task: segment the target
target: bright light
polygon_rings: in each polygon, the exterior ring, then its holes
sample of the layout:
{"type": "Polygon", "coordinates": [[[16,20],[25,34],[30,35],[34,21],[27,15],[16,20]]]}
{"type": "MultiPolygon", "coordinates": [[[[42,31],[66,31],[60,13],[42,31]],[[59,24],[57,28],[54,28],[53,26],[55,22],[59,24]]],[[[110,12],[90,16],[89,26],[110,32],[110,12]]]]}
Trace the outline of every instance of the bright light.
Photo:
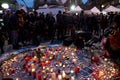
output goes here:
{"type": "Polygon", "coordinates": [[[71,8],[71,10],[74,10],[75,9],[75,5],[72,5],[71,8]]]}
{"type": "Polygon", "coordinates": [[[7,9],[9,8],[9,5],[6,3],[2,3],[1,7],[2,5],[2,8],[7,9]]]}
{"type": "Polygon", "coordinates": [[[78,15],[78,13],[75,14],[78,15]]]}
{"type": "Polygon", "coordinates": [[[106,6],[102,5],[100,6],[103,8],[106,6]]]}

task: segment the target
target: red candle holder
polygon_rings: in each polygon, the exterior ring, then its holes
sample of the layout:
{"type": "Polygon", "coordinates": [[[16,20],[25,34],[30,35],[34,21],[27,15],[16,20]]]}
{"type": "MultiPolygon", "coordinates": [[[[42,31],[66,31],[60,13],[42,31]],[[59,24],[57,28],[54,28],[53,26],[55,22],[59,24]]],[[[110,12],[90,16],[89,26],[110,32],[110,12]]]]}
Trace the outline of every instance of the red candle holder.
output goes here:
{"type": "Polygon", "coordinates": [[[77,74],[79,70],[79,67],[77,65],[74,69],[75,74],[77,74]]]}

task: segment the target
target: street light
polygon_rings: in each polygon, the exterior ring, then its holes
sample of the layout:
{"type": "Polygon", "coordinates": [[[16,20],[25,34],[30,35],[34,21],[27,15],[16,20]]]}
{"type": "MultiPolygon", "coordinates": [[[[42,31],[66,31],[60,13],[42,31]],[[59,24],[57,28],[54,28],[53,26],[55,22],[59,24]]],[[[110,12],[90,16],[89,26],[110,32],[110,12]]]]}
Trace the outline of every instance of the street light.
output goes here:
{"type": "Polygon", "coordinates": [[[9,7],[8,3],[3,3],[1,4],[2,8],[6,9],[10,8],[9,7]]]}

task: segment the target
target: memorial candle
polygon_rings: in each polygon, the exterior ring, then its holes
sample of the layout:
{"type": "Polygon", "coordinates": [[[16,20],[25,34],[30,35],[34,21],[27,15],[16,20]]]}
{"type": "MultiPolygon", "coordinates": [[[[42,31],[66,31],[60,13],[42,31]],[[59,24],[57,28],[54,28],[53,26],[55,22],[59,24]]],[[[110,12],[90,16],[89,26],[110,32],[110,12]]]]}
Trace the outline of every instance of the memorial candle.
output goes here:
{"type": "Polygon", "coordinates": [[[29,62],[30,58],[30,56],[27,56],[25,59],[25,63],[27,64],[29,62]]]}
{"type": "Polygon", "coordinates": [[[48,65],[50,64],[50,61],[48,61],[44,62],[48,65]]]}
{"type": "Polygon", "coordinates": [[[26,72],[28,72],[28,65],[26,65],[25,68],[26,72]]]}
{"type": "Polygon", "coordinates": [[[37,75],[37,77],[38,79],[36,80],[42,80],[42,76],[39,72],[37,75]]]}
{"type": "Polygon", "coordinates": [[[34,69],[35,67],[35,65],[33,64],[31,64],[31,68],[34,69]]]}
{"type": "Polygon", "coordinates": [[[32,74],[33,78],[36,78],[36,72],[34,68],[32,70],[32,74]]]}
{"type": "Polygon", "coordinates": [[[62,71],[62,77],[65,78],[66,76],[66,75],[65,71],[62,71]]]}
{"type": "Polygon", "coordinates": [[[75,80],[75,76],[74,78],[72,75],[71,80],[75,80]]]}
{"type": "Polygon", "coordinates": [[[77,74],[79,70],[79,67],[77,65],[74,69],[75,74],[77,74]]]}
{"type": "Polygon", "coordinates": [[[32,55],[33,58],[35,54],[33,50],[32,55]]]}
{"type": "Polygon", "coordinates": [[[56,78],[56,74],[54,73],[52,73],[51,76],[52,80],[58,80],[56,78]]]}
{"type": "Polygon", "coordinates": [[[49,53],[46,53],[45,56],[47,59],[49,55],[49,53]]]}
{"type": "Polygon", "coordinates": [[[37,56],[34,56],[33,61],[34,63],[37,62],[37,56]]]}
{"type": "Polygon", "coordinates": [[[13,68],[10,69],[11,74],[13,74],[15,71],[15,69],[13,68]]]}
{"type": "Polygon", "coordinates": [[[58,80],[62,80],[62,75],[58,75],[58,80]]]}

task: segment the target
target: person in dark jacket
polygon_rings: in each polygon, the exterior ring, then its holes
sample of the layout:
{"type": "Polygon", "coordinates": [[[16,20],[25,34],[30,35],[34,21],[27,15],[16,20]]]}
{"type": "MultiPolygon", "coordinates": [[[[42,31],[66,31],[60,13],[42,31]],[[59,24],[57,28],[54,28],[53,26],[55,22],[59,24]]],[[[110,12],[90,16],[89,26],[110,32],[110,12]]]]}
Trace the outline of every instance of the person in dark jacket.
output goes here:
{"type": "Polygon", "coordinates": [[[77,49],[81,49],[84,48],[84,44],[83,37],[82,36],[78,34],[76,37],[76,38],[74,43],[77,48],[77,49]]]}
{"type": "Polygon", "coordinates": [[[4,38],[3,34],[2,27],[0,27],[0,47],[2,55],[4,52],[3,45],[4,47],[4,38]]]}

